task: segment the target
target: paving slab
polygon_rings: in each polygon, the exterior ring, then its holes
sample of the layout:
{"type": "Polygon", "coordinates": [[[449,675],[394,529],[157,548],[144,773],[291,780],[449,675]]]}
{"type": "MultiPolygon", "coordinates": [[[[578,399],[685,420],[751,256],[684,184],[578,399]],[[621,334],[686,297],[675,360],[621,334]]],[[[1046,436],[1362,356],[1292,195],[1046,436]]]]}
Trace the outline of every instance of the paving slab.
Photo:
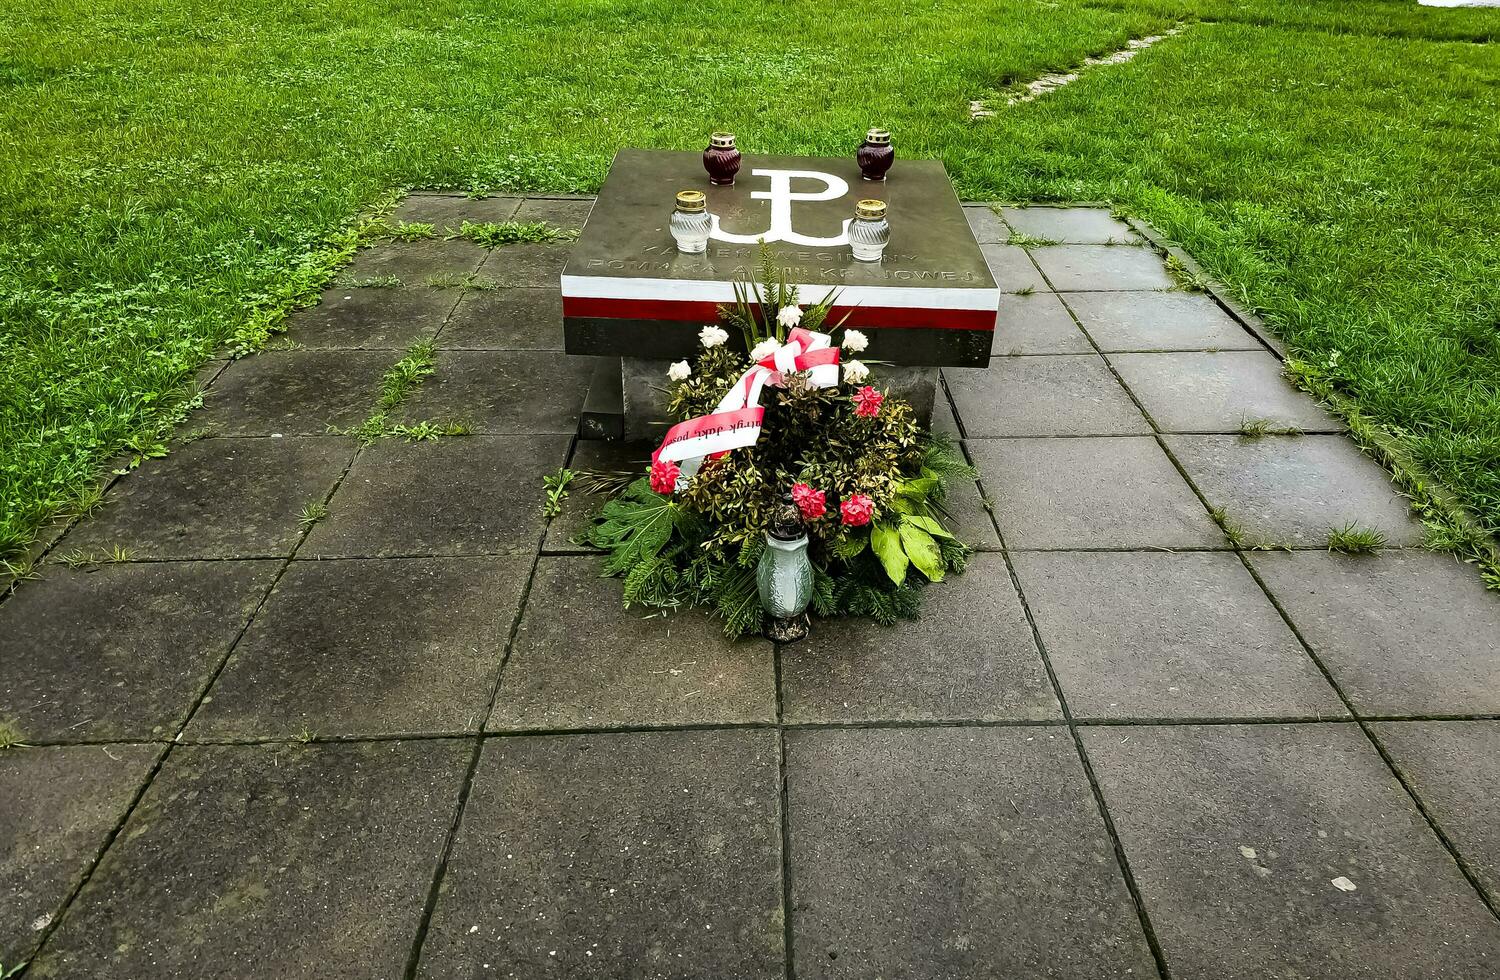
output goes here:
{"type": "Polygon", "coordinates": [[[203,411],[194,414],[191,421],[217,436],[317,436],[357,427],[375,410],[382,376],[402,355],[392,351],[311,350],[307,351],[268,351],[232,363],[205,393],[203,411]]]}
{"type": "Polygon", "coordinates": [[[1070,293],[1062,298],[1095,343],[1106,353],[1121,351],[1215,350],[1265,350],[1258,340],[1227,313],[1208,294],[1182,291],[1118,291],[1114,292],[1070,293]]]}
{"type": "Polygon", "coordinates": [[[1099,355],[1092,354],[997,358],[985,369],[948,368],[943,372],[966,433],[971,438],[1026,436],[1144,435],[1152,432],[1148,423],[1099,355]]]}
{"type": "Polygon", "coordinates": [[[31,956],[44,934],[121,819],[164,747],[157,745],[14,747],[0,753],[0,963],[11,969],[31,956]]]}
{"type": "Polygon", "coordinates": [[[1001,550],[1001,543],[990,512],[990,506],[979,484],[969,479],[953,480],[947,497],[941,503],[946,514],[945,523],[963,543],[980,552],[1001,550]]]}
{"type": "Polygon", "coordinates": [[[501,350],[563,350],[561,292],[556,288],[536,288],[466,289],[439,339],[439,346],[446,349],[501,350]]]}
{"type": "Polygon", "coordinates": [[[514,220],[521,222],[543,221],[552,226],[574,232],[581,231],[594,205],[593,198],[579,199],[527,198],[518,208],[514,220]]]}
{"type": "Polygon", "coordinates": [[[781,977],[784,962],[778,810],[779,780],[775,734],[767,731],[688,731],[494,739],[486,743],[416,975],[437,980],[459,977],[654,978],[658,980],[755,980],[781,977]]]}
{"type": "Polygon", "coordinates": [[[648,443],[615,442],[578,440],[567,467],[579,474],[562,503],[560,512],[548,525],[542,551],[549,553],[595,554],[599,550],[573,541],[591,526],[594,517],[609,499],[607,495],[587,493],[582,485],[589,473],[611,476],[629,474],[639,477],[647,475],[651,453],[656,447],[648,443]]]}
{"type": "Polygon", "coordinates": [[[992,356],[1034,354],[1081,354],[1094,352],[1092,346],[1058,296],[1049,292],[1038,292],[1027,295],[1003,296],[1000,303],[992,346],[992,356]]]}
{"type": "Polygon", "coordinates": [[[946,436],[955,442],[961,441],[962,436],[956,416],[953,411],[946,392],[940,389],[936,393],[931,429],[934,434],[946,436]]]}
{"type": "Polygon", "coordinates": [[[1494,788],[1500,784],[1500,720],[1458,721],[1389,722],[1372,725],[1377,737],[1423,805],[1485,889],[1492,902],[1500,905],[1500,822],[1494,818],[1494,788]]]}
{"type": "Polygon", "coordinates": [[[1354,724],[1134,727],[1083,729],[1082,737],[1172,977],[1239,980],[1279,977],[1402,980],[1493,977],[1500,958],[1500,928],[1361,731],[1354,724]]]}
{"type": "Polygon", "coordinates": [[[471,241],[459,238],[434,238],[407,242],[384,242],[358,251],[343,273],[344,278],[352,281],[393,276],[409,287],[426,286],[430,280],[474,274],[487,257],[487,250],[471,241]]]}
{"type": "Polygon", "coordinates": [[[309,732],[322,737],[477,731],[482,723],[532,561],[528,555],[506,558],[458,558],[295,561],[283,575],[185,734],[189,738],[287,737],[309,732]]]}
{"type": "Polygon", "coordinates": [[[965,204],[963,208],[966,219],[977,243],[982,244],[1002,244],[1008,241],[1011,232],[994,209],[986,205],[977,205],[965,204]]]}
{"type": "Polygon", "coordinates": [[[481,275],[501,287],[548,287],[559,290],[562,271],[572,248],[571,244],[547,244],[522,242],[498,247],[490,250],[480,270],[481,275]]]}
{"type": "Polygon", "coordinates": [[[543,530],[541,480],[563,464],[571,437],[563,435],[473,435],[418,442],[395,439],[380,440],[362,453],[330,504],[328,517],[314,527],[303,553],[305,557],[373,557],[528,553],[535,550],[543,530]]]}
{"type": "Polygon", "coordinates": [[[464,420],[477,432],[508,434],[537,433],[571,434],[577,431],[579,416],[593,370],[592,360],[554,351],[444,351],[438,353],[434,372],[406,401],[400,412],[409,423],[424,419],[464,420]]]}
{"type": "Polygon", "coordinates": [[[1162,431],[1194,433],[1238,433],[1243,426],[1259,421],[1304,432],[1342,432],[1343,424],[1282,377],[1282,362],[1266,351],[1229,351],[1172,353],[1127,353],[1111,355],[1109,360],[1121,378],[1162,431]]]}
{"type": "Polygon", "coordinates": [[[1195,719],[1295,717],[1347,718],[1343,704],[1237,556],[1227,553],[1124,552],[1120,553],[1038,552],[1014,555],[1017,574],[1051,662],[1075,719],[1195,719]]]}
{"type": "Polygon", "coordinates": [[[754,636],[734,642],[724,638],[720,621],[697,609],[664,616],[644,609],[622,609],[621,581],[601,577],[601,558],[593,556],[541,557],[535,573],[521,625],[503,675],[489,730],[579,729],[764,722],[775,718],[775,684],[771,643],[754,636]]]}
{"type": "Polygon", "coordinates": [[[1141,290],[1167,290],[1176,288],[1177,284],[1167,271],[1162,260],[1154,250],[1140,246],[1082,245],[1057,245],[1034,248],[1030,254],[1055,290],[1060,291],[1141,290]]]}
{"type": "Polygon", "coordinates": [[[1408,499],[1401,495],[1380,465],[1362,454],[1352,441],[1337,435],[1273,436],[1255,438],[1227,435],[1167,435],[1166,444],[1212,507],[1222,508],[1253,542],[1269,546],[1325,547],[1330,530],[1352,524],[1381,531],[1392,546],[1416,546],[1423,540],[1422,525],[1411,516],[1408,499]]]}
{"type": "Polygon", "coordinates": [[[39,978],[149,978],[160,980],[242,977],[394,978],[402,975],[455,810],[462,777],[471,757],[471,743],[450,740],[332,745],[186,746],[176,748],[27,977],[39,978]]]}
{"type": "MultiPolygon", "coordinates": [[[[998,288],[1004,293],[1046,291],[1050,288],[1032,261],[1026,250],[1020,247],[1003,244],[985,244],[980,247],[998,288]]],[[[1006,298],[1001,296],[1001,306],[1005,304],[1006,298]]]]}
{"type": "Polygon", "coordinates": [[[807,980],[850,978],[1048,977],[1089,980],[1155,976],[1155,968],[1071,738],[1065,729],[1026,727],[795,731],[786,734],[790,874],[796,975],[807,980]]]}
{"type": "Polygon", "coordinates": [[[366,350],[403,351],[414,343],[434,337],[453,310],[458,297],[457,292],[421,287],[368,287],[337,284],[323,292],[318,305],[292,313],[287,323],[286,339],[301,348],[312,350],[366,350]]]}
{"type": "Polygon", "coordinates": [[[48,564],[42,580],[28,583],[0,607],[0,720],[11,723],[30,740],[172,738],[266,593],[281,565],[280,561],[125,563],[73,569],[48,564]]]}
{"type": "Polygon", "coordinates": [[[1000,212],[1011,229],[1018,233],[1063,244],[1137,244],[1141,240],[1127,223],[1113,216],[1107,208],[1072,207],[1038,207],[1024,208],[1006,207],[1000,212]]]}
{"type": "Polygon", "coordinates": [[[807,640],[784,648],[781,653],[783,716],[788,723],[966,720],[1057,720],[1063,716],[1001,554],[976,554],[963,576],[950,576],[927,591],[920,619],[889,628],[864,618],[817,619],[807,640]]]}
{"type": "Polygon", "coordinates": [[[354,441],[340,436],[265,439],[207,438],[184,444],[163,458],[148,460],[110,489],[105,505],[94,517],[75,526],[61,545],[63,552],[80,551],[106,556],[114,546],[124,547],[135,559],[178,559],[283,557],[291,553],[301,535],[300,515],[306,504],[323,502],[349,464],[355,450],[354,441]]]}
{"type": "Polygon", "coordinates": [[[993,505],[1000,532],[1009,548],[1034,549],[1122,548],[1228,548],[1227,541],[1152,437],[1120,438],[972,439],[966,443],[981,472],[986,492],[993,505]]]}
{"type": "Polygon", "coordinates": [[[1446,555],[1414,551],[1384,551],[1375,556],[1349,556],[1320,552],[1251,554],[1254,568],[1359,712],[1366,715],[1485,714],[1500,712],[1500,593],[1486,590],[1474,568],[1446,555]]]}
{"type": "Polygon", "coordinates": [[[520,197],[510,196],[476,197],[461,193],[434,194],[417,192],[406,197],[390,216],[392,221],[415,222],[432,224],[439,235],[457,235],[465,222],[502,222],[514,219],[516,211],[522,202],[520,197]]]}

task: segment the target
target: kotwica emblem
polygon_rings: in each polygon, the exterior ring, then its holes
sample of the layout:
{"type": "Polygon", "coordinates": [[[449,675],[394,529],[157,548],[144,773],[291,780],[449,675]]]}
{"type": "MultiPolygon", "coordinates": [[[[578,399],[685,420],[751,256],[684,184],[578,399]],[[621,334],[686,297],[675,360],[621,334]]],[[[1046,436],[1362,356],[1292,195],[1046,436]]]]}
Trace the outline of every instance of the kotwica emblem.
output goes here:
{"type": "Polygon", "coordinates": [[[771,201],[770,227],[762,233],[745,235],[729,233],[721,229],[718,215],[711,214],[711,238],[728,243],[752,244],[762,240],[769,242],[783,241],[808,247],[823,247],[849,244],[848,231],[852,218],[842,222],[840,235],[830,237],[814,237],[797,233],[792,226],[792,201],[823,201],[844,197],[850,191],[847,182],[838,176],[815,171],[756,168],[751,171],[752,176],[770,178],[769,190],[751,192],[752,199],[771,201]],[[825,186],[822,191],[792,193],[792,178],[804,178],[822,182],[825,186]]]}

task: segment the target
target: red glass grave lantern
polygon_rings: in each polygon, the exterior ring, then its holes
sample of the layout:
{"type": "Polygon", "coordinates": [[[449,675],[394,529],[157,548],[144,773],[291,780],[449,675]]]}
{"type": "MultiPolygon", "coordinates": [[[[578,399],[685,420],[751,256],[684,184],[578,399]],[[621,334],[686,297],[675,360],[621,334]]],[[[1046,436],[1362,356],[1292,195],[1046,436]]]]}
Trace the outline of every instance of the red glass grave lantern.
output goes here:
{"type": "Polygon", "coordinates": [[[715,132],[711,136],[709,145],[703,152],[703,164],[713,185],[732,185],[741,164],[741,154],[736,146],[734,133],[715,132]]]}
{"type": "Polygon", "coordinates": [[[857,150],[857,160],[863,179],[871,181],[883,181],[894,160],[894,149],[892,145],[890,133],[884,129],[872,128],[867,133],[866,139],[857,150]]]}

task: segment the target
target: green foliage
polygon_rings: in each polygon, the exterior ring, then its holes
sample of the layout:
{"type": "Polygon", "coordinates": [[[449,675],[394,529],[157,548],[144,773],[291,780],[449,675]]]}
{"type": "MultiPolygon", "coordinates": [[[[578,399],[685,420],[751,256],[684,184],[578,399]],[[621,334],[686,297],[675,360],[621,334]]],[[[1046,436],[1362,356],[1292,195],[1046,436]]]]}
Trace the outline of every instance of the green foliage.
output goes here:
{"type": "Polygon", "coordinates": [[[668,497],[651,490],[647,479],[641,478],[629,485],[620,496],[606,503],[599,517],[586,536],[587,543],[610,552],[604,567],[608,575],[623,575],[645,562],[657,559],[679,523],[679,506],[668,497]]]}
{"type": "MultiPolygon", "coordinates": [[[[874,418],[856,416],[851,387],[814,388],[805,374],[792,374],[762,391],[763,425],[759,441],[704,464],[671,498],[651,491],[647,479],[636,479],[608,502],[584,540],[608,552],[605,574],[623,576],[625,604],[670,609],[703,604],[721,616],[726,634],[738,637],[763,625],[755,574],[772,514],[795,483],[804,483],[825,493],[825,513],[804,520],[814,577],[811,611],[820,616],[867,615],[886,623],[917,615],[922,586],[963,570],[969,551],[944,527],[941,503],[951,479],[973,479],[976,473],[949,439],[919,434],[909,404],[887,397],[874,418]],[[876,515],[871,525],[850,527],[842,523],[840,502],[855,494],[867,495],[876,515]]],[[[751,364],[744,352],[722,345],[700,351],[691,375],[671,387],[670,412],[679,420],[708,413],[751,364]]],[[[778,267],[764,262],[761,287],[739,286],[740,296],[757,295],[761,303],[721,311],[721,322],[744,329],[752,346],[770,325],[758,319],[764,311],[795,300],[778,267]]]]}
{"type": "Polygon", "coordinates": [[[1327,540],[1328,550],[1352,554],[1365,554],[1374,552],[1385,545],[1387,541],[1386,535],[1377,529],[1360,526],[1352,521],[1341,527],[1330,529],[1327,540]]]}
{"type": "Polygon", "coordinates": [[[576,475],[575,471],[563,467],[554,473],[543,477],[545,497],[543,507],[543,514],[548,520],[560,515],[562,502],[568,495],[568,486],[576,475]]]}
{"type": "MultiPolygon", "coordinates": [[[[380,435],[384,437],[398,437],[408,442],[433,441],[446,437],[471,435],[473,431],[470,424],[461,420],[422,420],[411,425],[403,424],[386,425],[380,435]]],[[[384,415],[376,417],[383,419],[384,415]]]]}
{"type": "Polygon", "coordinates": [[[529,222],[506,221],[477,223],[464,221],[459,234],[484,247],[491,249],[520,242],[547,243],[572,241],[578,237],[578,232],[552,226],[543,221],[529,222]]]}
{"type": "Polygon", "coordinates": [[[495,290],[501,288],[500,281],[492,277],[479,275],[475,273],[464,274],[452,272],[444,272],[431,275],[426,279],[424,284],[431,288],[455,288],[486,291],[495,290]]]}
{"type": "Polygon", "coordinates": [[[434,360],[434,345],[429,341],[420,341],[411,345],[404,357],[400,360],[383,376],[380,387],[379,404],[381,409],[388,410],[398,407],[421,382],[435,371],[434,360]]]}
{"type": "Polygon", "coordinates": [[[397,221],[388,224],[388,233],[391,238],[397,241],[408,242],[430,239],[436,237],[436,230],[434,225],[429,223],[397,221]]]}
{"type": "Polygon", "coordinates": [[[5,721],[0,721],[0,750],[24,746],[23,737],[20,732],[12,723],[5,721]]]}

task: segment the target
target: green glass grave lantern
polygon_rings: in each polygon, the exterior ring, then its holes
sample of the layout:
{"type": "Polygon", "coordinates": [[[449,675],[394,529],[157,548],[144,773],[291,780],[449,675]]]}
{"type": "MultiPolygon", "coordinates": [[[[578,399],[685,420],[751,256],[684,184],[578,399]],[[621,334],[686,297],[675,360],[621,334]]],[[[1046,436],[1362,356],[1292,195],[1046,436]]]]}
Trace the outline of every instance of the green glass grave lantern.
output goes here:
{"type": "Polygon", "coordinates": [[[778,642],[792,642],[806,637],[808,629],[805,613],[811,599],[813,586],[813,570],[808,554],[808,538],[799,512],[788,493],[774,511],[771,527],[766,533],[766,545],[757,567],[757,581],[761,603],[770,620],[765,631],[767,637],[778,642]]]}

